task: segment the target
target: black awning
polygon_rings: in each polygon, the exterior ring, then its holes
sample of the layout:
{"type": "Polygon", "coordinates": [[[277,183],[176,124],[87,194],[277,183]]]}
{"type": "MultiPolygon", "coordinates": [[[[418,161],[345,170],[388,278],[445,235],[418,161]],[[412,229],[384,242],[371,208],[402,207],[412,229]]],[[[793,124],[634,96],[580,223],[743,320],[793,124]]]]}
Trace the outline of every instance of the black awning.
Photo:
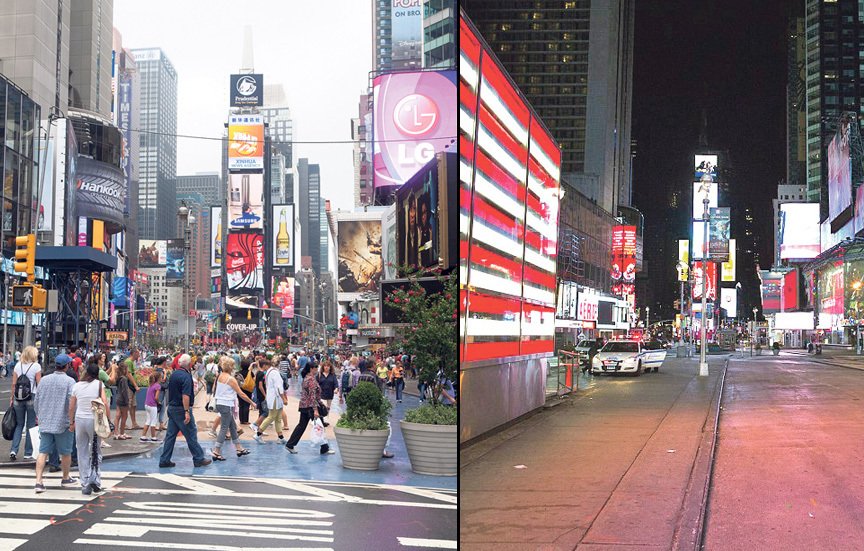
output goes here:
{"type": "Polygon", "coordinates": [[[91,247],[83,246],[64,247],[52,246],[37,246],[35,262],[37,266],[47,269],[61,271],[69,271],[82,270],[92,272],[113,272],[117,267],[117,258],[91,247]]]}

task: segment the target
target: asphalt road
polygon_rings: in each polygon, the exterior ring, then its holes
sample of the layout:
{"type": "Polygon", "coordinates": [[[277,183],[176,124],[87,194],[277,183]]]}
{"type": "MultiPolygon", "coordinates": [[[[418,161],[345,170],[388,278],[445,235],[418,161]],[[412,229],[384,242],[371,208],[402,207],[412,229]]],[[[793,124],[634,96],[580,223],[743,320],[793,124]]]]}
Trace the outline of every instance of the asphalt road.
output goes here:
{"type": "Polygon", "coordinates": [[[0,475],[0,512],[4,520],[1,527],[0,548],[24,550],[69,549],[114,550],[123,549],[202,549],[227,551],[281,549],[456,549],[456,491],[374,484],[342,483],[264,478],[181,476],[168,473],[111,475],[117,483],[102,497],[89,499],[76,490],[59,489],[55,476],[47,485],[50,491],[38,496],[32,493],[32,477],[24,472],[0,475]]]}

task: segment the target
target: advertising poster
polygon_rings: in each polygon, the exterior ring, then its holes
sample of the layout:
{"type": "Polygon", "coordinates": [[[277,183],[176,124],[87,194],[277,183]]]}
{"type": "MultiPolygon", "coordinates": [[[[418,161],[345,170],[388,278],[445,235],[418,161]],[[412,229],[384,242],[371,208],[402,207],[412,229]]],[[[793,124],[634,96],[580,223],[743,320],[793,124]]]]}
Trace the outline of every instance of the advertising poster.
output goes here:
{"type": "Polygon", "coordinates": [[[250,232],[233,232],[228,234],[226,250],[226,273],[229,292],[233,295],[235,291],[263,290],[264,286],[263,276],[264,254],[264,239],[262,234],[250,232]]]}
{"type": "Polygon", "coordinates": [[[726,316],[732,318],[737,317],[737,290],[734,288],[721,288],[721,296],[720,305],[726,312],[726,316]]]}
{"type": "Polygon", "coordinates": [[[711,208],[716,208],[718,205],[718,183],[713,183],[693,182],[693,199],[692,203],[694,220],[703,220],[705,191],[707,189],[709,201],[709,214],[711,208]],[[703,189],[703,184],[708,187],[703,189]]]}
{"type": "Polygon", "coordinates": [[[166,254],[166,286],[182,286],[185,272],[185,251],[183,239],[173,239],[167,241],[166,254]]]}
{"type": "Polygon", "coordinates": [[[736,277],[735,273],[736,271],[736,239],[729,239],[729,260],[721,263],[721,282],[734,282],[736,277]]]}
{"type": "Polygon", "coordinates": [[[384,74],[373,79],[373,163],[375,187],[401,186],[434,157],[435,153],[455,148],[458,110],[452,109],[456,102],[456,71],[427,71],[384,74]]]}
{"type": "Polygon", "coordinates": [[[850,135],[849,119],[844,119],[827,148],[828,166],[829,214],[829,220],[833,220],[851,204],[852,198],[851,178],[850,135]]]}
{"type": "Polygon", "coordinates": [[[864,229],[864,183],[860,183],[855,192],[854,222],[853,231],[857,233],[864,229]]]}
{"type": "Polygon", "coordinates": [[[611,270],[612,290],[613,294],[621,297],[633,294],[635,290],[636,256],[636,226],[613,226],[612,237],[612,266],[611,270]]]}
{"type": "Polygon", "coordinates": [[[139,267],[143,268],[154,267],[161,267],[166,265],[167,259],[167,243],[163,240],[142,240],[139,240],[140,247],[139,252],[139,267]]]}
{"type": "Polygon", "coordinates": [[[230,107],[259,107],[263,106],[263,94],[264,90],[263,79],[263,74],[232,74],[230,77],[230,107]]]}
{"type": "Polygon", "coordinates": [[[781,311],[791,311],[799,308],[798,299],[799,295],[798,291],[799,287],[797,270],[792,270],[784,275],[783,280],[782,296],[781,311]]]}
{"type": "Polygon", "coordinates": [[[864,317],[864,261],[860,260],[845,263],[845,281],[850,282],[845,288],[845,317],[851,320],[862,320],[864,317]]]}
{"type": "Polygon", "coordinates": [[[338,271],[338,291],[345,293],[358,293],[366,291],[377,291],[380,278],[383,271],[381,220],[339,220],[338,225],[337,249],[339,258],[338,271]]]}
{"type": "Polygon", "coordinates": [[[228,226],[230,230],[243,229],[263,229],[263,208],[264,204],[263,191],[263,173],[256,174],[229,174],[228,220],[228,226]]]}
{"type": "MultiPolygon", "coordinates": [[[[46,140],[40,140],[40,144],[39,159],[46,159],[44,168],[45,172],[44,177],[44,185],[40,203],[37,221],[37,231],[50,231],[53,227],[53,210],[54,194],[52,191],[55,185],[55,173],[54,169],[55,159],[55,142],[59,138],[55,135],[46,140]],[[47,152],[43,153],[44,147],[47,147],[47,152]]],[[[57,179],[62,181],[62,175],[57,174],[57,179]]]]}
{"type": "Polygon", "coordinates": [[[120,168],[85,157],[78,155],[76,167],[75,192],[75,202],[76,214],[80,217],[105,221],[110,233],[115,233],[125,226],[126,220],[125,214],[127,199],[126,179],[120,168]]]}
{"type": "Polygon", "coordinates": [[[708,244],[705,239],[705,221],[694,221],[692,224],[692,234],[691,232],[692,240],[692,252],[691,259],[701,259],[705,256],[702,252],[706,250],[708,244]]]}
{"type": "Polygon", "coordinates": [[[719,207],[710,209],[709,234],[709,258],[716,262],[724,262],[728,260],[729,256],[730,221],[731,215],[729,207],[719,207]]]}
{"type": "Polygon", "coordinates": [[[780,259],[807,259],[814,258],[821,253],[820,237],[821,233],[819,219],[819,203],[784,203],[780,205],[779,220],[779,233],[781,237],[780,254],[780,259]]]}
{"type": "Polygon", "coordinates": [[[397,277],[398,256],[397,233],[397,215],[396,202],[385,210],[382,226],[383,241],[382,244],[382,251],[384,259],[384,280],[391,280],[397,277]]]}
{"type": "Polygon", "coordinates": [[[272,279],[272,302],[281,309],[281,315],[282,319],[294,318],[294,278],[285,276],[274,276],[272,279]]]}
{"type": "Polygon", "coordinates": [[[244,115],[230,115],[228,130],[228,170],[242,170],[249,169],[256,170],[264,168],[264,128],[262,115],[242,114],[244,115]]]}
{"type": "Polygon", "coordinates": [[[686,282],[689,278],[689,240],[678,240],[678,262],[681,267],[678,270],[678,281],[686,282]]]}
{"type": "Polygon", "coordinates": [[[694,263],[692,270],[693,272],[692,295],[693,300],[702,300],[703,278],[703,266],[707,265],[707,300],[711,301],[715,300],[717,296],[716,292],[717,286],[717,265],[713,262],[704,263],[701,261],[694,263]]]}
{"type": "Polygon", "coordinates": [[[422,68],[423,64],[423,0],[393,0],[391,13],[392,43],[392,65],[394,69],[422,68]]]}
{"type": "Polygon", "coordinates": [[[842,261],[838,261],[835,265],[827,267],[818,272],[818,289],[817,293],[820,313],[842,315],[844,312],[844,270],[842,261]]]}
{"type": "Polygon", "coordinates": [[[397,217],[401,238],[398,243],[397,266],[413,271],[418,270],[422,272],[438,265],[439,255],[438,232],[438,176],[437,163],[430,163],[424,168],[422,173],[414,176],[396,193],[397,217]]]}
{"type": "Polygon", "coordinates": [[[272,219],[274,222],[274,227],[275,237],[272,241],[272,248],[271,253],[273,268],[285,268],[293,266],[293,256],[295,240],[294,231],[294,205],[290,204],[284,204],[280,205],[272,205],[272,219]]]}
{"type": "MultiPolygon", "coordinates": [[[[126,190],[130,190],[134,159],[131,158],[131,140],[133,139],[131,135],[132,95],[132,76],[128,73],[124,72],[122,76],[118,77],[117,102],[117,126],[121,134],[121,167],[124,177],[124,186],[126,190]]],[[[124,213],[128,214],[130,211],[129,198],[127,192],[124,208],[124,213]]]]}
{"type": "Polygon", "coordinates": [[[222,207],[210,207],[211,214],[210,217],[211,226],[210,237],[210,264],[211,268],[221,267],[224,255],[223,250],[222,212],[222,207]]]}
{"type": "Polygon", "coordinates": [[[717,167],[718,159],[717,155],[695,155],[694,163],[695,167],[694,179],[697,181],[701,181],[703,177],[708,176],[712,182],[717,182],[717,167]]]}
{"type": "Polygon", "coordinates": [[[763,315],[780,312],[782,307],[783,274],[770,272],[766,271],[762,271],[762,283],[761,287],[762,293],[762,305],[763,315]]]}

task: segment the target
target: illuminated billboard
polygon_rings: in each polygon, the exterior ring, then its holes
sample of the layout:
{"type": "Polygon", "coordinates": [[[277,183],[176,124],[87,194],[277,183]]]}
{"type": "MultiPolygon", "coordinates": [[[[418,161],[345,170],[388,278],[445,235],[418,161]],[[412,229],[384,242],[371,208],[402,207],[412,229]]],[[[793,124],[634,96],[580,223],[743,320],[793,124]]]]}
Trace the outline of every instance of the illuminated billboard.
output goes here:
{"type": "Polygon", "coordinates": [[[787,311],[799,309],[799,293],[798,274],[797,270],[792,270],[784,275],[783,280],[783,285],[781,299],[781,311],[787,311]]]}
{"type": "Polygon", "coordinates": [[[228,229],[263,229],[263,208],[264,204],[263,191],[263,173],[255,174],[229,174],[228,220],[228,229]]]}
{"type": "Polygon", "coordinates": [[[229,115],[228,138],[228,170],[243,170],[247,169],[258,170],[264,170],[264,124],[262,115],[244,114],[242,115],[229,115]]]}
{"type": "Polygon", "coordinates": [[[185,271],[185,244],[183,239],[172,239],[167,241],[166,252],[166,271],[165,286],[183,286],[185,271]]]}
{"type": "Polygon", "coordinates": [[[459,114],[460,196],[459,207],[460,273],[461,361],[476,361],[552,353],[554,346],[556,272],[561,153],[558,145],[536,116],[495,57],[480,40],[464,17],[460,17],[459,114]]]}
{"type": "Polygon", "coordinates": [[[694,155],[694,162],[695,169],[694,174],[694,178],[696,181],[700,181],[707,176],[713,182],[717,182],[717,167],[718,159],[717,155],[694,155]]]}
{"type": "Polygon", "coordinates": [[[691,240],[692,246],[692,250],[691,259],[702,259],[704,256],[703,252],[706,250],[707,245],[705,239],[705,222],[701,221],[694,221],[692,224],[691,240]]]}
{"type": "Polygon", "coordinates": [[[829,215],[829,220],[833,220],[847,208],[851,205],[852,199],[851,175],[850,134],[849,119],[843,118],[836,133],[827,147],[828,169],[829,215]]]}
{"type": "Polygon", "coordinates": [[[272,276],[272,302],[281,309],[281,317],[285,319],[294,317],[294,278],[285,276],[272,276]]]}
{"type": "MultiPolygon", "coordinates": [[[[702,220],[704,213],[704,204],[705,192],[703,189],[703,182],[695,182],[692,184],[693,188],[692,215],[694,220],[702,220]]],[[[708,207],[713,208],[718,206],[718,184],[705,182],[704,185],[707,186],[709,202],[708,207]]]]}
{"type": "Polygon", "coordinates": [[[763,315],[779,312],[782,310],[782,300],[783,278],[784,274],[761,270],[761,290],[763,315]]]}
{"type": "Polygon", "coordinates": [[[408,72],[378,75],[373,81],[373,166],[375,187],[400,186],[434,158],[435,153],[455,149],[455,137],[457,133],[457,112],[453,107],[456,102],[456,71],[427,71],[423,72],[408,72]]]}
{"type": "Polygon", "coordinates": [[[231,232],[227,237],[225,262],[228,287],[229,292],[253,290],[263,290],[264,286],[263,270],[264,260],[264,239],[262,234],[250,232],[231,232]]]}
{"type": "Polygon", "coordinates": [[[731,215],[729,207],[717,207],[710,209],[709,234],[709,258],[714,261],[727,261],[729,257],[730,221],[731,215]]]}
{"type": "Polygon", "coordinates": [[[338,292],[343,293],[351,293],[374,292],[378,290],[378,284],[383,271],[381,219],[366,219],[364,220],[338,220],[337,225],[338,281],[338,292]]]}
{"type": "Polygon", "coordinates": [[[693,272],[692,295],[693,300],[702,300],[703,276],[703,265],[707,265],[707,289],[706,300],[711,301],[715,300],[717,295],[717,265],[713,262],[704,263],[700,261],[694,263],[692,268],[693,272]]]}
{"type": "Polygon", "coordinates": [[[263,106],[263,97],[264,87],[262,74],[232,74],[230,77],[230,86],[229,95],[231,107],[259,107],[263,106]]]}
{"type": "Polygon", "coordinates": [[[861,320],[864,316],[864,261],[860,260],[845,262],[845,281],[850,282],[845,288],[845,316],[851,320],[861,320]]]}
{"type": "Polygon", "coordinates": [[[853,229],[854,233],[858,233],[864,230],[864,182],[857,187],[855,194],[854,218],[853,229]]]}
{"type": "Polygon", "coordinates": [[[438,195],[439,187],[437,163],[432,161],[396,192],[396,209],[399,239],[397,245],[397,266],[407,268],[412,271],[418,270],[423,271],[436,267],[439,263],[439,204],[438,195]]]}
{"type": "Polygon", "coordinates": [[[392,0],[391,17],[391,64],[394,69],[422,68],[423,64],[423,0],[392,0]]]}
{"type": "Polygon", "coordinates": [[[842,261],[837,261],[836,263],[819,271],[817,281],[817,294],[819,302],[819,309],[820,313],[842,315],[844,311],[844,269],[842,261]]]}
{"type": "Polygon", "coordinates": [[[221,267],[223,260],[223,242],[222,219],[222,207],[210,207],[211,212],[210,215],[211,228],[210,237],[210,262],[211,268],[221,267]]]}
{"type": "Polygon", "coordinates": [[[721,288],[720,293],[721,293],[720,304],[721,308],[725,309],[727,317],[737,317],[737,289],[733,288],[721,288]]]}
{"type": "Polygon", "coordinates": [[[636,226],[627,226],[619,225],[612,228],[612,267],[611,272],[612,294],[623,297],[635,293],[636,253],[636,226]]]}
{"type": "Polygon", "coordinates": [[[689,240],[678,240],[678,261],[679,267],[677,268],[678,272],[678,281],[686,282],[689,278],[689,240]]]}
{"type": "Polygon", "coordinates": [[[780,252],[780,259],[807,259],[814,258],[820,254],[820,240],[819,203],[784,203],[780,205],[779,220],[779,232],[781,237],[780,252]]]}
{"type": "Polygon", "coordinates": [[[274,237],[272,240],[272,266],[275,268],[286,268],[294,265],[293,260],[293,255],[295,239],[294,232],[294,204],[282,204],[280,205],[272,205],[272,216],[274,237]]]}
{"type": "Polygon", "coordinates": [[[729,239],[729,260],[721,263],[721,282],[734,282],[736,278],[736,239],[729,239]]]}
{"type": "Polygon", "coordinates": [[[138,241],[140,246],[138,255],[139,267],[143,268],[160,267],[165,267],[167,260],[167,242],[163,240],[146,240],[142,239],[138,241]]]}

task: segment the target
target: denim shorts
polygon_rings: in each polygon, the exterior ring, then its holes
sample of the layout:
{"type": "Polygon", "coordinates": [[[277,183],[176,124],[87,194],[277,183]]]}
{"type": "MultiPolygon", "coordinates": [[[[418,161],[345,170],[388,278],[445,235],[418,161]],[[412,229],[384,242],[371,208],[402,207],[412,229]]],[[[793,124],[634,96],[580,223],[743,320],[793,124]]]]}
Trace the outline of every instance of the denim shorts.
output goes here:
{"type": "Polygon", "coordinates": [[[256,405],[258,409],[260,415],[266,417],[269,413],[269,409],[266,400],[256,400],[256,405]]]}
{"type": "Polygon", "coordinates": [[[71,455],[75,436],[75,433],[68,430],[62,433],[50,433],[40,431],[40,439],[39,454],[51,454],[56,449],[57,453],[62,456],[66,456],[71,455]]]}

